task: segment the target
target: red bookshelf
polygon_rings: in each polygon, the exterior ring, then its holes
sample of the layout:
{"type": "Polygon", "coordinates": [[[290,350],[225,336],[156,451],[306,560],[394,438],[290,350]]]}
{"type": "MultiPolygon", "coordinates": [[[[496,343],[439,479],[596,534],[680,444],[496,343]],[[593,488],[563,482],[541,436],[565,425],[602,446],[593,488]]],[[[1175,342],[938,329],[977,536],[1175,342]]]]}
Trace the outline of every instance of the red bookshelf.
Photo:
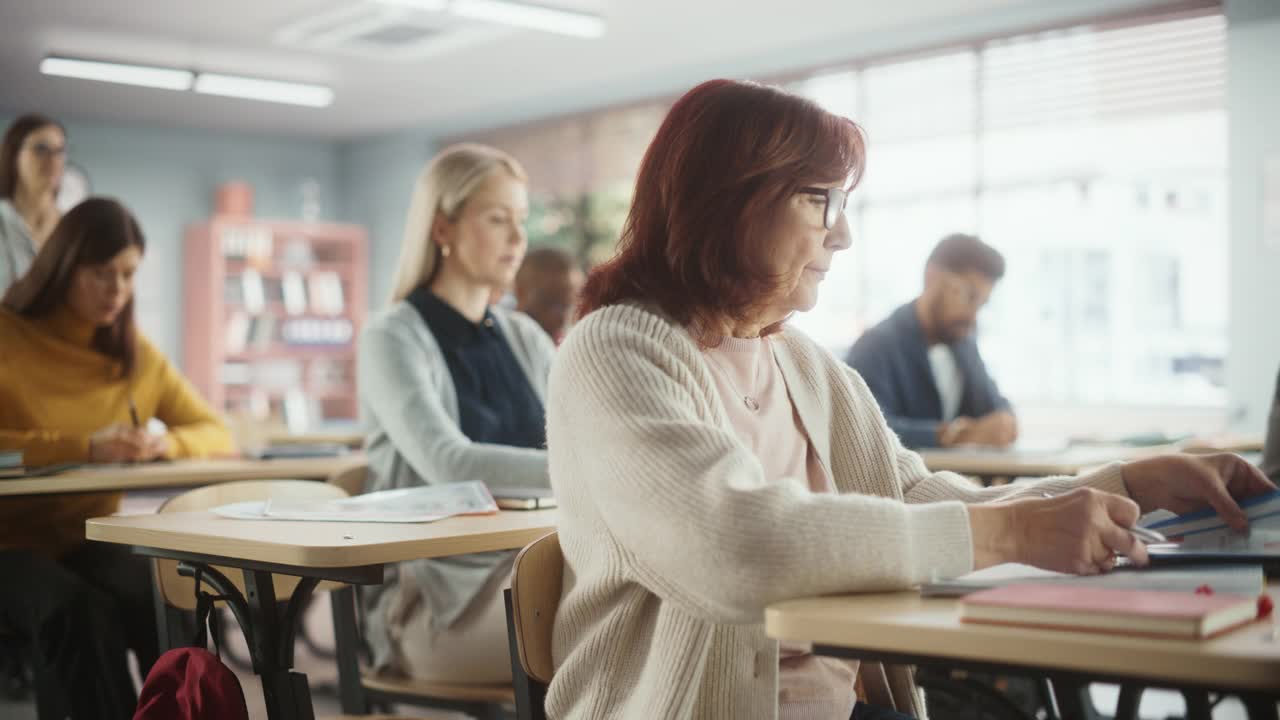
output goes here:
{"type": "Polygon", "coordinates": [[[355,380],[356,339],[367,310],[368,275],[367,236],[363,228],[349,224],[267,220],[238,216],[216,216],[188,227],[185,236],[184,370],[210,403],[232,417],[272,423],[288,421],[301,412],[307,424],[356,419],[358,413],[355,380]]]}

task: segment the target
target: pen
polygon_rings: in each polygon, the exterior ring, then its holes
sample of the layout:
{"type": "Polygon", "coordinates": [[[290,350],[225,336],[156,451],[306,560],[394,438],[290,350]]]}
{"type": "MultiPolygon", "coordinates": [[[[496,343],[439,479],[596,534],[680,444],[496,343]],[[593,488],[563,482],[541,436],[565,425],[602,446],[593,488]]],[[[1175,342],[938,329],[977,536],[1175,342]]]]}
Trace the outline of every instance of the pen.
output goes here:
{"type": "Polygon", "coordinates": [[[135,403],[131,396],[129,400],[129,411],[132,424],[135,429],[141,427],[141,425],[135,403]]]}
{"type": "MultiPolygon", "coordinates": [[[[1145,544],[1153,544],[1168,543],[1167,537],[1157,531],[1147,528],[1139,526],[1133,526],[1126,529],[1135,539],[1145,544]]],[[[1046,492],[1041,492],[1042,496],[1046,498],[1052,498],[1053,494],[1046,492]]]]}

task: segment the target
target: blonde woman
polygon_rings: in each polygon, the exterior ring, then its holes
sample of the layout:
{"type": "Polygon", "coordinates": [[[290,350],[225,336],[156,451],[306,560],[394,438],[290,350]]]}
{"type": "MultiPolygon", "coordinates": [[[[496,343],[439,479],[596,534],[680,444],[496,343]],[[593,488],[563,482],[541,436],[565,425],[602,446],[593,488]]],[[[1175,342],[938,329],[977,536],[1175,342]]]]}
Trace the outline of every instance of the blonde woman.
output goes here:
{"type": "MultiPolygon", "coordinates": [[[[447,148],[431,161],[414,186],[391,305],[371,319],[360,340],[358,380],[370,467],[369,491],[480,479],[492,488],[548,486],[543,398],[555,346],[534,320],[491,304],[495,290],[509,286],[525,254],[528,207],[525,172],[513,157],[492,148],[468,143],[447,148]]],[[[511,680],[501,590],[508,584],[513,552],[495,552],[404,563],[364,596],[368,635],[377,669],[438,682],[484,684],[511,680]]]]}

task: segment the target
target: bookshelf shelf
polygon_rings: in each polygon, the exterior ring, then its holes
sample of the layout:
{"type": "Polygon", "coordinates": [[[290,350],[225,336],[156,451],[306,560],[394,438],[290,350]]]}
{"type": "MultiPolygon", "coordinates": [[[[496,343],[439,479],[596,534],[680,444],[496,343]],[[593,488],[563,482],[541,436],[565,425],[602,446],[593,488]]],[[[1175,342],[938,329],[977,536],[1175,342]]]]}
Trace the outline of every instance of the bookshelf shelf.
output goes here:
{"type": "Polygon", "coordinates": [[[358,414],[355,381],[355,343],[367,309],[368,253],[365,229],[349,224],[267,220],[248,217],[216,215],[185,229],[184,371],[211,404],[233,417],[295,424],[299,412],[306,416],[305,423],[354,420],[358,414]]]}

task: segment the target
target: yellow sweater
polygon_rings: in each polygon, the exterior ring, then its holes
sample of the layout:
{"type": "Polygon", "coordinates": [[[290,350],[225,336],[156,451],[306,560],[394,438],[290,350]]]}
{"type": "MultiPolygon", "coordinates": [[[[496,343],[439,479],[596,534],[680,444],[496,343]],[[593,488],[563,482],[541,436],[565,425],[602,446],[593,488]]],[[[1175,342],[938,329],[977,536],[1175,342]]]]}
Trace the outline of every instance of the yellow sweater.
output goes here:
{"type": "MultiPolygon", "coordinates": [[[[108,425],[131,422],[129,404],[131,394],[142,424],[155,417],[167,424],[170,459],[232,453],[234,445],[227,429],[176,368],[148,341],[139,334],[135,370],[130,378],[120,378],[117,364],[89,346],[94,327],[64,310],[45,318],[29,319],[0,308],[0,450],[22,450],[25,465],[88,461],[89,436],[108,425]]],[[[27,547],[57,557],[84,541],[84,520],[113,513],[118,509],[121,492],[26,496],[0,499],[0,548],[27,547]]],[[[55,475],[48,482],[59,482],[55,475]]]]}

